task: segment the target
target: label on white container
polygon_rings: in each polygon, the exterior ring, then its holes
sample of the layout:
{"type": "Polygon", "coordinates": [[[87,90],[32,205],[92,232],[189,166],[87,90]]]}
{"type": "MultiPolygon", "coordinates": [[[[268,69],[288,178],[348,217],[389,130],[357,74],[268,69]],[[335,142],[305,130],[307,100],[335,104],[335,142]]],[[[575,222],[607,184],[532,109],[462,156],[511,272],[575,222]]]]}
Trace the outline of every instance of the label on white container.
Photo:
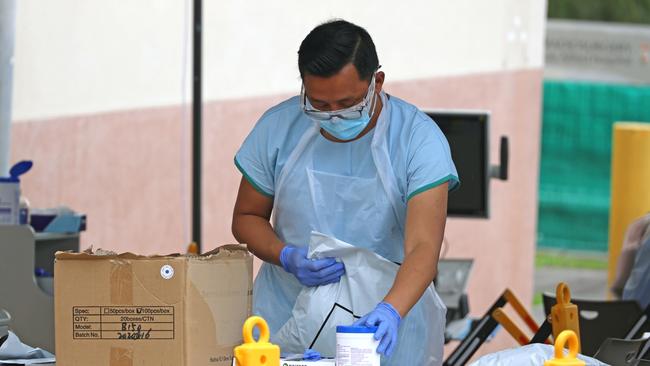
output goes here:
{"type": "Polygon", "coordinates": [[[19,222],[19,210],[20,190],[19,182],[0,182],[0,225],[17,225],[19,222]]]}
{"type": "MultiPolygon", "coordinates": [[[[322,359],[317,361],[301,360],[287,360],[280,358],[280,366],[336,366],[334,359],[322,359]]],[[[238,366],[237,360],[233,356],[232,366],[238,366]]]]}
{"type": "Polygon", "coordinates": [[[376,351],[379,342],[374,339],[373,333],[345,333],[337,332],[336,337],[336,366],[380,366],[380,356],[376,351]]]}

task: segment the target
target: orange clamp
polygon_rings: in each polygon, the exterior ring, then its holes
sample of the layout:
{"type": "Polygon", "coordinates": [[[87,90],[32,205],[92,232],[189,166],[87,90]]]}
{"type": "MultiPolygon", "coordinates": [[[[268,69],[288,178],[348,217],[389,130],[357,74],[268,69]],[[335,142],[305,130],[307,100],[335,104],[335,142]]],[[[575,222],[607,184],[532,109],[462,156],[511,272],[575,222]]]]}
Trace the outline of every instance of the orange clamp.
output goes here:
{"type": "Polygon", "coordinates": [[[553,334],[555,339],[565,330],[569,330],[573,331],[577,339],[577,349],[580,353],[580,341],[579,320],[578,307],[574,304],[570,302],[571,298],[569,287],[564,283],[562,282],[558,284],[556,291],[557,304],[551,308],[551,319],[553,334]]]}

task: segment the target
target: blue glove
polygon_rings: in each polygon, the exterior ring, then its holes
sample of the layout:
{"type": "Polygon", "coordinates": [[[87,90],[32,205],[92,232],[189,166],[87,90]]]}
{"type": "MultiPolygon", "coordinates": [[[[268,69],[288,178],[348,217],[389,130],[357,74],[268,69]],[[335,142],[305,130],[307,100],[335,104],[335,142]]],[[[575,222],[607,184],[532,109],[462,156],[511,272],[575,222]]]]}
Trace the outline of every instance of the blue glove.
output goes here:
{"type": "Polygon", "coordinates": [[[303,360],[312,361],[318,361],[322,359],[322,358],[321,354],[317,351],[312,349],[306,349],[303,355],[303,360]]]}
{"type": "Polygon", "coordinates": [[[281,353],[281,357],[286,361],[318,361],[322,359],[321,355],[318,351],[311,349],[306,349],[303,354],[289,354],[281,353]]]}
{"type": "Polygon", "coordinates": [[[383,354],[387,357],[391,356],[397,344],[398,333],[398,329],[401,321],[401,317],[395,308],[390,303],[382,302],[377,305],[375,309],[355,322],[353,326],[377,326],[378,328],[374,335],[375,340],[380,340],[379,344],[377,348],[377,353],[383,354]]]}
{"type": "Polygon", "coordinates": [[[307,248],[303,247],[299,248],[287,245],[282,250],[280,254],[280,261],[284,269],[288,272],[293,274],[302,285],[310,287],[317,286],[338,282],[341,276],[346,272],[343,264],[338,262],[333,258],[316,259],[312,260],[307,258],[307,248]]]}

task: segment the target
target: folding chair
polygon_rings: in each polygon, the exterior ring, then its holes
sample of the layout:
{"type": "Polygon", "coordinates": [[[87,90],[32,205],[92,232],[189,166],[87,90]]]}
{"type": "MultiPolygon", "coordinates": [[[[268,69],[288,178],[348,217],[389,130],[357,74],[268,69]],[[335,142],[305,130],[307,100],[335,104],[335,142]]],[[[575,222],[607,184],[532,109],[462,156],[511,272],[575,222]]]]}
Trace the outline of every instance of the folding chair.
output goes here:
{"type": "Polygon", "coordinates": [[[649,341],[645,343],[645,344],[639,352],[638,354],[638,358],[641,359],[646,359],[650,358],[650,341],[649,341]]]}
{"type": "MultiPolygon", "coordinates": [[[[517,325],[512,320],[505,312],[502,308],[498,308],[492,312],[492,317],[497,320],[518,343],[523,346],[531,343],[531,341],[517,325]]],[[[508,289],[506,289],[503,295],[515,311],[515,313],[519,315],[527,326],[535,335],[540,334],[540,328],[530,314],[516,296],[508,289]]],[[[546,338],[534,343],[545,343],[550,344],[547,334],[546,338]]]]}
{"type": "Polygon", "coordinates": [[[492,315],[495,310],[504,306],[508,303],[508,299],[506,298],[505,292],[500,295],[494,303],[476,324],[467,337],[460,342],[460,343],[443,363],[443,366],[460,366],[465,365],[472,356],[477,350],[487,339],[490,335],[497,327],[498,323],[492,315]]]}
{"type": "MultiPolygon", "coordinates": [[[[571,302],[578,306],[580,319],[581,350],[582,354],[589,356],[593,356],[598,350],[601,344],[608,338],[618,338],[627,339],[640,338],[639,333],[648,326],[647,322],[648,316],[642,312],[637,302],[632,300],[617,301],[583,300],[573,298],[571,302]]],[[[542,298],[546,315],[550,314],[551,308],[556,302],[555,296],[552,294],[544,293],[542,298]]]]}
{"type": "Polygon", "coordinates": [[[607,364],[612,365],[620,366],[629,365],[631,366],[636,364],[639,358],[639,354],[642,350],[643,346],[647,343],[646,339],[627,340],[623,339],[607,338],[593,357],[607,364]]]}
{"type": "Polygon", "coordinates": [[[473,259],[440,259],[438,265],[438,273],[434,282],[436,287],[436,291],[447,308],[446,323],[448,324],[452,321],[462,319],[469,313],[469,309],[466,291],[470,272],[473,264],[473,259]]]}

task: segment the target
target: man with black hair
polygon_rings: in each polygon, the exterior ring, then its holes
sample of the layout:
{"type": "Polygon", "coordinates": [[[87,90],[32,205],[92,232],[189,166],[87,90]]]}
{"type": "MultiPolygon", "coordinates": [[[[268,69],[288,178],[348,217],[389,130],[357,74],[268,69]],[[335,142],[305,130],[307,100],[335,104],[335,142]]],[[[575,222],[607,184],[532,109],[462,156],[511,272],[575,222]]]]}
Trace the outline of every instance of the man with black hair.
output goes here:
{"type": "Polygon", "coordinates": [[[443,332],[444,324],[426,324],[424,314],[433,310],[420,305],[422,296],[431,296],[441,303],[434,291],[427,291],[435,276],[446,219],[447,192],[460,184],[447,141],[435,123],[415,106],[385,93],[382,88],[386,75],[381,71],[373,41],[365,29],[343,20],[333,20],[317,26],[304,39],[298,51],[298,65],[303,84],[300,96],[293,97],[268,110],[259,120],[235,157],[235,164],[243,174],[233,216],[232,233],[258,257],[265,261],[255,281],[253,312],[266,318],[271,329],[277,331],[290,317],[297,296],[303,286],[319,286],[339,281],[346,268],[334,258],[307,259],[307,249],[311,230],[319,231],[356,246],[366,248],[401,266],[391,289],[373,311],[354,324],[379,327],[374,336],[380,341],[377,351],[385,356],[382,365],[442,365],[442,338],[432,336],[443,332]],[[270,222],[272,211],[274,215],[273,227],[270,222]]]}

